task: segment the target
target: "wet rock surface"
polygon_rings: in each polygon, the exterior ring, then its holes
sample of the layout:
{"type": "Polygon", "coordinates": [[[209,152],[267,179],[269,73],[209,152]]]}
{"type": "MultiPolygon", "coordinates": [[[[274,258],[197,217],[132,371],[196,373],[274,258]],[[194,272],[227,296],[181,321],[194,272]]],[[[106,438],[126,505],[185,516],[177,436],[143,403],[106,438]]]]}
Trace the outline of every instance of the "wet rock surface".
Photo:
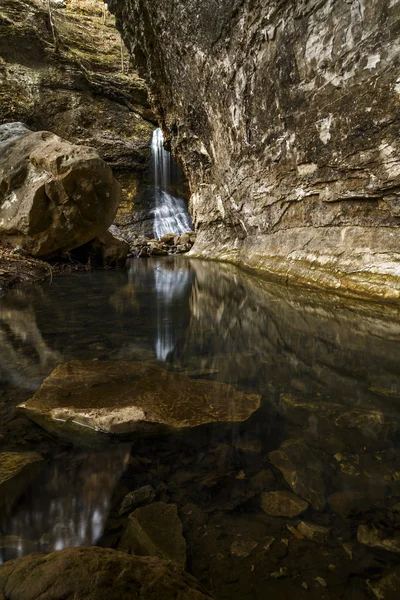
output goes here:
{"type": "Polygon", "coordinates": [[[186,542],[182,534],[182,524],[178,515],[177,506],[173,504],[167,504],[163,502],[157,502],[148,506],[136,509],[129,517],[127,526],[120,541],[118,548],[130,554],[142,556],[156,556],[172,562],[181,568],[185,568],[186,560],[186,542]]]}
{"type": "Polygon", "coordinates": [[[12,561],[0,566],[0,591],[4,600],[37,600],[41,598],[48,600],[71,600],[78,597],[83,600],[95,599],[122,600],[170,600],[184,598],[190,600],[203,600],[212,598],[203,592],[195,579],[180,569],[160,559],[151,557],[133,557],[115,550],[98,548],[76,548],[48,554],[34,554],[12,561]]]}
{"type": "Polygon", "coordinates": [[[126,495],[121,504],[119,512],[120,516],[135,509],[136,508],[142,505],[150,503],[155,497],[156,494],[154,489],[149,484],[133,491],[126,495]]]}
{"type": "Polygon", "coordinates": [[[297,516],[303,512],[308,508],[308,503],[303,500],[291,492],[283,491],[278,491],[274,492],[269,492],[261,494],[261,508],[268,514],[274,516],[280,516],[293,518],[293,517],[297,516]]]}
{"type": "Polygon", "coordinates": [[[310,503],[317,510],[323,510],[325,503],[325,486],[321,476],[323,469],[323,465],[316,452],[312,450],[301,440],[292,439],[283,443],[279,450],[275,450],[268,455],[271,462],[282,474],[287,482],[294,492],[310,503]]]}
{"type": "Polygon", "coordinates": [[[138,362],[72,361],[59,366],[44,382],[34,397],[19,406],[30,417],[49,428],[80,426],[109,433],[122,434],[164,426],[174,428],[195,427],[207,423],[246,420],[260,406],[260,396],[255,394],[244,394],[229,385],[203,380],[192,380],[183,374],[169,372],[157,366],[138,362]]]}
{"type": "Polygon", "coordinates": [[[105,230],[111,224],[116,212],[120,198],[120,186],[114,178],[110,167],[101,160],[96,151],[87,147],[73,145],[49,132],[28,133],[1,145],[3,150],[0,160],[0,182],[2,193],[0,200],[0,232],[11,243],[35,256],[47,256],[57,252],[62,253],[77,247],[89,241],[105,230]]]}
{"type": "Polygon", "coordinates": [[[194,250],[199,255],[236,262],[282,280],[354,295],[396,300],[400,298],[398,238],[399,216],[398,74],[395,66],[400,50],[396,30],[400,5],[389,0],[368,2],[348,1],[297,2],[265,0],[238,2],[146,0],[111,0],[110,5],[126,43],[151,90],[154,106],[189,176],[192,194],[191,209],[198,236],[194,250]]]}

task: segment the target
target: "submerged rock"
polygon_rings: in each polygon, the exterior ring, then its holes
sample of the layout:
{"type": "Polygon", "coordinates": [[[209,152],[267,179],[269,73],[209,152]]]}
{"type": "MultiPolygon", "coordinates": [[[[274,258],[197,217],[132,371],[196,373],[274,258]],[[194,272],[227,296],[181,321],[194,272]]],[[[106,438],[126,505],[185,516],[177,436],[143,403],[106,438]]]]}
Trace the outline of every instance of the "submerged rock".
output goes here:
{"type": "Polygon", "coordinates": [[[226,384],[204,380],[194,380],[181,373],[169,372],[157,366],[138,362],[84,361],[71,361],[57,367],[30,400],[19,405],[30,417],[48,429],[82,426],[108,433],[123,434],[169,427],[178,428],[193,427],[208,423],[244,421],[260,406],[260,396],[253,394],[245,394],[226,384]]]}
{"type": "Polygon", "coordinates": [[[175,600],[179,598],[187,600],[211,600],[211,597],[202,592],[199,584],[196,579],[174,565],[156,557],[148,557],[131,556],[115,550],[95,547],[70,548],[48,554],[36,553],[0,565],[0,597],[5,600],[58,600],[62,599],[99,600],[175,600]]]}
{"type": "Polygon", "coordinates": [[[278,450],[269,453],[269,458],[271,462],[276,468],[280,470],[286,481],[294,492],[312,505],[315,510],[323,510],[325,506],[325,486],[321,476],[323,469],[322,463],[316,455],[307,445],[304,441],[294,439],[285,441],[278,450]]]}
{"type": "Polygon", "coordinates": [[[332,511],[343,518],[345,518],[352,514],[357,514],[366,511],[384,497],[384,490],[381,488],[374,488],[372,487],[365,491],[348,490],[336,492],[328,497],[328,503],[332,511]]]}
{"type": "Polygon", "coordinates": [[[248,539],[240,539],[234,541],[230,548],[230,553],[241,558],[247,558],[256,547],[258,546],[258,542],[254,540],[248,539]]]}
{"type": "Polygon", "coordinates": [[[389,535],[383,530],[378,529],[374,524],[369,525],[367,524],[363,524],[358,527],[357,536],[358,541],[361,543],[374,548],[385,550],[396,553],[400,553],[400,532],[397,532],[393,535],[389,535]]]}
{"type": "Polygon", "coordinates": [[[398,425],[394,417],[389,416],[378,410],[371,410],[363,409],[349,405],[314,400],[314,401],[301,399],[289,394],[281,394],[281,410],[287,418],[301,424],[303,423],[310,413],[328,421],[337,427],[351,430],[355,430],[366,436],[383,440],[390,438],[398,429],[398,425]]]}
{"type": "Polygon", "coordinates": [[[325,527],[309,522],[301,521],[297,528],[300,533],[306,538],[318,542],[325,542],[329,537],[329,529],[325,527]]]}
{"type": "Polygon", "coordinates": [[[155,497],[156,493],[154,489],[151,485],[147,485],[142,487],[127,494],[123,500],[119,512],[120,516],[140,506],[148,503],[152,501],[155,497]]]}
{"type": "Polygon", "coordinates": [[[23,135],[6,144],[0,158],[0,231],[10,242],[35,256],[45,256],[65,252],[82,245],[94,238],[110,226],[117,210],[121,195],[120,186],[114,178],[111,169],[92,148],[74,145],[49,132],[44,131],[23,135]]]}
{"type": "Polygon", "coordinates": [[[279,516],[292,518],[304,512],[308,507],[308,503],[289,491],[275,491],[261,494],[261,508],[268,514],[274,516],[279,516]]]}
{"type": "Polygon", "coordinates": [[[16,500],[22,495],[42,469],[45,463],[42,457],[36,452],[5,452],[0,454],[0,516],[4,516],[8,514],[16,500]]]}
{"type": "Polygon", "coordinates": [[[367,584],[370,589],[378,600],[398,600],[400,597],[400,567],[395,567],[395,568],[387,570],[382,578],[378,580],[367,580],[367,584]]]}
{"type": "Polygon", "coordinates": [[[159,502],[137,509],[129,516],[129,523],[123,535],[119,545],[119,549],[129,553],[141,556],[156,556],[172,562],[178,566],[184,568],[186,561],[186,542],[182,533],[182,523],[178,515],[177,505],[173,504],[167,504],[163,502],[159,502]]]}

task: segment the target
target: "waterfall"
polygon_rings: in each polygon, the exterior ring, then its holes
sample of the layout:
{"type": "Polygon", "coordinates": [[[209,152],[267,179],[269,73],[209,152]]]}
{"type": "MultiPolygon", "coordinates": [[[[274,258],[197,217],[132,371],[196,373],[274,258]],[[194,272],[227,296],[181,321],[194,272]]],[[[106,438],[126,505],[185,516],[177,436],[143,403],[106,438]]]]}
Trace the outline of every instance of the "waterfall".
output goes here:
{"type": "Polygon", "coordinates": [[[162,130],[159,128],[154,131],[151,146],[153,161],[155,204],[154,215],[154,234],[157,239],[168,233],[173,233],[179,235],[193,230],[191,218],[188,212],[185,200],[171,193],[170,189],[172,184],[177,182],[181,176],[179,167],[173,160],[171,154],[164,149],[162,130]]]}

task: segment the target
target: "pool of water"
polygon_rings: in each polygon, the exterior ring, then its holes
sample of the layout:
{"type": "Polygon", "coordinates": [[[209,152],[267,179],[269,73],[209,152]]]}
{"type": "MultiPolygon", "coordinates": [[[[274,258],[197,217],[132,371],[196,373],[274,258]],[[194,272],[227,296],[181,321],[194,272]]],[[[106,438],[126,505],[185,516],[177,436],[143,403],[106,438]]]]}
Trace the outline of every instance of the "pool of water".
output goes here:
{"type": "Polygon", "coordinates": [[[186,567],[217,599],[310,598],[373,598],[369,585],[400,561],[400,444],[398,430],[400,394],[400,312],[397,307],[357,303],[339,298],[286,289],[255,278],[231,266],[185,258],[132,260],[126,272],[105,271],[73,274],[9,292],[0,302],[0,451],[39,450],[47,461],[43,469],[0,521],[0,559],[4,560],[36,550],[54,550],[69,546],[97,544],[119,548],[128,520],[117,511],[126,493],[150,484],[156,493],[153,501],[176,505],[186,544],[186,567]],[[191,377],[232,384],[242,391],[261,394],[261,407],[244,423],[214,425],[162,435],[138,436],[119,442],[113,439],[96,447],[47,435],[15,410],[16,404],[29,398],[58,363],[73,360],[143,361],[186,373],[191,377]],[[293,491],[309,505],[298,517],[276,515],[271,500],[285,506],[285,497],[268,493],[293,491]]]}

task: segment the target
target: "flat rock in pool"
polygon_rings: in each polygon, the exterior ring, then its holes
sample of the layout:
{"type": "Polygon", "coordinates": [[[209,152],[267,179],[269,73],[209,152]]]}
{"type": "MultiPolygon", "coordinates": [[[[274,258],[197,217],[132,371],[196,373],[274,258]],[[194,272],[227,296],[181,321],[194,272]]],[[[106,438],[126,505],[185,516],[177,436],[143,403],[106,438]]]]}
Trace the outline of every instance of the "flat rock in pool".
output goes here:
{"type": "Polygon", "coordinates": [[[126,434],[142,430],[151,430],[155,427],[186,428],[218,422],[240,422],[246,420],[260,405],[260,395],[242,393],[230,385],[206,380],[193,380],[181,373],[169,372],[157,366],[138,362],[84,361],[70,361],[57,367],[50,375],[31,399],[19,405],[29,416],[47,429],[53,429],[57,426],[82,426],[112,434],[126,434]]]}
{"type": "Polygon", "coordinates": [[[176,566],[159,558],[131,556],[115,550],[95,547],[83,547],[66,549],[48,554],[36,553],[7,562],[0,566],[0,599],[5,600],[74,600],[199,600],[211,600],[211,597],[202,592],[197,580],[176,566]]]}

